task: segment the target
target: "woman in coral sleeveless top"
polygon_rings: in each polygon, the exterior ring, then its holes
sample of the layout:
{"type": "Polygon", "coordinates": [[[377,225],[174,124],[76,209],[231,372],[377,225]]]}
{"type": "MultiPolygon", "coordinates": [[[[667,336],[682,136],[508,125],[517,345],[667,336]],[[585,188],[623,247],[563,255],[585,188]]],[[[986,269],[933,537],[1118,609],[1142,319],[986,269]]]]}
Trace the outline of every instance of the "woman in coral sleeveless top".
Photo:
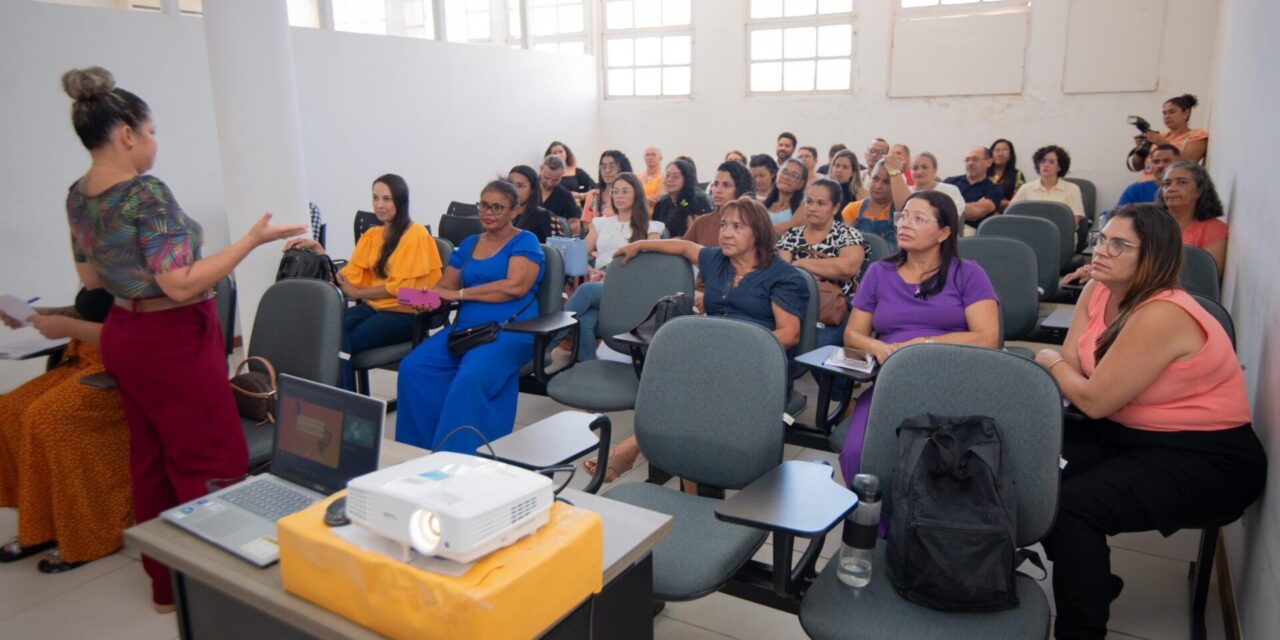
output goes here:
{"type": "Polygon", "coordinates": [[[1182,239],[1177,223],[1155,204],[1126,205],[1112,214],[1105,229],[1090,236],[1094,252],[1093,282],[1084,289],[1062,351],[1042,350],[1036,360],[1051,372],[1064,394],[1088,419],[1066,421],[1062,454],[1065,460],[1056,523],[1043,545],[1054,564],[1057,638],[1104,638],[1110,604],[1124,585],[1120,577],[1111,574],[1106,536],[1122,532],[1156,530],[1168,536],[1176,530],[1234,518],[1258,496],[1265,482],[1266,456],[1252,428],[1244,378],[1229,337],[1221,325],[1178,285],[1182,239]]]}

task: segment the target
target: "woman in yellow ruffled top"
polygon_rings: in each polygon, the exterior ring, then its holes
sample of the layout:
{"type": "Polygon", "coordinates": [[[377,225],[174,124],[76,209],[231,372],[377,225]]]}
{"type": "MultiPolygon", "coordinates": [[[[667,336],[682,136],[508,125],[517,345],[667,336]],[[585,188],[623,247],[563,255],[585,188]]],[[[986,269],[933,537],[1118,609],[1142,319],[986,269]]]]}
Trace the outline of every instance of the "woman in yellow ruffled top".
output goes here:
{"type": "MultiPolygon", "coordinates": [[[[432,289],[442,275],[442,262],[434,240],[425,227],[412,221],[409,212],[409,192],[405,180],[396,174],[386,174],[376,179],[372,186],[372,204],[375,214],[383,224],[369,229],[360,237],[348,264],[338,273],[339,285],[348,300],[358,302],[345,311],[343,351],[352,355],[371,349],[411,341],[414,309],[397,303],[399,288],[432,289]]],[[[305,248],[323,255],[324,248],[312,239],[300,238],[288,243],[284,249],[305,248]]],[[[354,373],[348,360],[342,360],[342,381],[343,388],[355,390],[354,373]]]]}

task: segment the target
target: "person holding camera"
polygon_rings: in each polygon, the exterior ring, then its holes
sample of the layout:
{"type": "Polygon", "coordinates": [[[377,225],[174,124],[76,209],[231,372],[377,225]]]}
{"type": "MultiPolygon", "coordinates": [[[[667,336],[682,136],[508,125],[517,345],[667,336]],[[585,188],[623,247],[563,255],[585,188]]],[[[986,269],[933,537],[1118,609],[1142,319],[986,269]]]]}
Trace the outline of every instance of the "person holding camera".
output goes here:
{"type": "Polygon", "coordinates": [[[1125,164],[1131,171],[1143,171],[1143,180],[1156,180],[1156,174],[1152,169],[1149,156],[1153,147],[1164,144],[1171,144],[1179,149],[1180,159],[1195,162],[1202,162],[1207,152],[1208,132],[1203,129],[1193,129],[1188,125],[1192,109],[1198,105],[1198,99],[1192,94],[1185,94],[1167,100],[1162,107],[1162,117],[1167,130],[1163,132],[1152,130],[1146,121],[1136,116],[1130,118],[1130,123],[1139,128],[1140,134],[1134,137],[1136,146],[1130,151],[1125,164]]]}

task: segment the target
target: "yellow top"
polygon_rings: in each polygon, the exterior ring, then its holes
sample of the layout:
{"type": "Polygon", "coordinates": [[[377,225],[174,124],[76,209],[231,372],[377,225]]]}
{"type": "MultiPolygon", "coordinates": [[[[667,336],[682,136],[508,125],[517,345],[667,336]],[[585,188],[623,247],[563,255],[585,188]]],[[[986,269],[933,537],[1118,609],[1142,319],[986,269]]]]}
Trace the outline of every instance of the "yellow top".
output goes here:
{"type": "Polygon", "coordinates": [[[664,177],[664,173],[660,172],[655,176],[650,179],[643,174],[639,175],[647,198],[653,198],[657,197],[663,187],[664,177]]]}
{"type": "Polygon", "coordinates": [[[427,290],[435,286],[442,274],[442,262],[434,240],[421,224],[412,223],[402,236],[386,265],[386,278],[379,277],[374,270],[382,250],[385,227],[379,226],[368,229],[360,238],[348,263],[341,272],[353,286],[360,288],[384,287],[391,297],[367,300],[367,304],[374,309],[404,312],[413,312],[411,308],[399,304],[395,298],[401,286],[427,290]]]}

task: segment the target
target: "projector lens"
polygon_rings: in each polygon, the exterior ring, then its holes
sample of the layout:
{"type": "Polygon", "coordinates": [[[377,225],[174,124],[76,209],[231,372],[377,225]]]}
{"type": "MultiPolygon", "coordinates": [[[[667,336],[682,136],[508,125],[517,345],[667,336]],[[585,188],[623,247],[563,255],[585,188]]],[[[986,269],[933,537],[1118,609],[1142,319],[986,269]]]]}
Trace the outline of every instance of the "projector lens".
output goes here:
{"type": "Polygon", "coordinates": [[[441,541],[440,523],[436,515],[428,510],[419,510],[412,516],[410,524],[410,535],[413,548],[424,555],[434,555],[441,541]]]}

